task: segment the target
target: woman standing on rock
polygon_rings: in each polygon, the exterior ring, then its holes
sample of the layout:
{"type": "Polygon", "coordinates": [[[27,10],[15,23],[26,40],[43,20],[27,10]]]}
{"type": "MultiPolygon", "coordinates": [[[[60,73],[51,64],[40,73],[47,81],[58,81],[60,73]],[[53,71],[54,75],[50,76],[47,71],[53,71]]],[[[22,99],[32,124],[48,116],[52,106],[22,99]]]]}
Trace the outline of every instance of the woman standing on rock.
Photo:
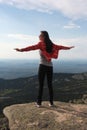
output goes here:
{"type": "Polygon", "coordinates": [[[68,47],[63,46],[54,44],[51,40],[50,41],[49,35],[47,31],[41,31],[41,33],[39,37],[40,42],[38,44],[34,45],[24,48],[20,49],[16,48],[15,50],[21,52],[35,50],[39,49],[40,51],[40,62],[38,75],[39,81],[39,90],[38,94],[37,103],[36,102],[37,107],[40,107],[42,102],[43,89],[45,76],[47,76],[47,82],[49,90],[49,99],[50,103],[49,106],[53,106],[53,90],[52,83],[53,73],[53,69],[52,58],[58,59],[56,58],[58,58],[58,54],[59,50],[67,50],[73,48],[74,48],[74,46],[68,47]]]}

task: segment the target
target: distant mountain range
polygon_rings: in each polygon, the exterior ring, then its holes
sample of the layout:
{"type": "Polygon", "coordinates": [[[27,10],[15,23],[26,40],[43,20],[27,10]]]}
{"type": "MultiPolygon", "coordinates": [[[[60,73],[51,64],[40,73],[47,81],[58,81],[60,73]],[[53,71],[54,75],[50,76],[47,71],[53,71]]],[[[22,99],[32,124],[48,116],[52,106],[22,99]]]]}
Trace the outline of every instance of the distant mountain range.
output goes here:
{"type": "MultiPolygon", "coordinates": [[[[36,101],[38,92],[38,79],[37,75],[35,76],[33,76],[25,78],[12,79],[8,80],[4,79],[0,79],[0,113],[2,113],[3,108],[6,106],[14,104],[24,103],[29,102],[36,101]]],[[[54,100],[57,101],[67,102],[82,103],[87,103],[87,73],[72,74],[66,73],[55,73],[54,76],[53,80],[54,96],[54,100]]],[[[43,97],[43,100],[48,100],[49,98],[48,89],[45,81],[43,97]]]]}
{"type": "MultiPolygon", "coordinates": [[[[32,76],[37,75],[38,72],[39,60],[0,60],[0,78],[7,79],[14,79],[22,77],[25,78],[23,77],[28,77],[32,76]]],[[[76,61],[70,60],[72,61],[56,60],[57,61],[53,60],[54,70],[54,74],[55,72],[58,73],[78,73],[87,72],[87,61],[76,61]]]]}

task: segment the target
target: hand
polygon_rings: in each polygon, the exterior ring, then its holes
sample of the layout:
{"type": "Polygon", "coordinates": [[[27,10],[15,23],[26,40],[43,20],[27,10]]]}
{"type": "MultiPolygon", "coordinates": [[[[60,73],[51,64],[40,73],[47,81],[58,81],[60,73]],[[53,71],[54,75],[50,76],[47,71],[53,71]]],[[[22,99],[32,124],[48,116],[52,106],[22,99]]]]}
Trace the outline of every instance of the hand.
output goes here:
{"type": "Polygon", "coordinates": [[[75,48],[75,46],[71,46],[70,49],[75,48]]]}
{"type": "Polygon", "coordinates": [[[21,52],[21,49],[17,48],[13,49],[19,52],[21,52]]]}

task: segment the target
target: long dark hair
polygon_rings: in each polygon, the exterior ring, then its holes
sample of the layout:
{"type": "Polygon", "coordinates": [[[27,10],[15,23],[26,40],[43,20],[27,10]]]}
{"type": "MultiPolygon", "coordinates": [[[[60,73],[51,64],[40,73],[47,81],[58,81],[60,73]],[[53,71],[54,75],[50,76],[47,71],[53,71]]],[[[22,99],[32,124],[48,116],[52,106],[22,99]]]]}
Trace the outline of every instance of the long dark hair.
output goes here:
{"type": "Polygon", "coordinates": [[[44,41],[46,45],[46,51],[49,53],[51,53],[53,48],[53,42],[50,40],[49,35],[47,31],[41,31],[41,33],[44,37],[44,41]]]}

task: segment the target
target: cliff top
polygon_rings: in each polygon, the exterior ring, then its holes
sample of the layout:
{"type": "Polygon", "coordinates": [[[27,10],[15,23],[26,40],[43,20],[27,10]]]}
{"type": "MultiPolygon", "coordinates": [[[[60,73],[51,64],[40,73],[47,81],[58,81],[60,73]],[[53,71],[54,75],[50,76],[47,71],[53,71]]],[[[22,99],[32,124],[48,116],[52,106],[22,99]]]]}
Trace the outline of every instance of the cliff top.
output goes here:
{"type": "Polygon", "coordinates": [[[9,120],[9,124],[10,130],[86,130],[87,128],[87,105],[77,104],[66,103],[58,102],[57,101],[53,103],[55,103],[55,107],[50,107],[48,106],[48,102],[43,102],[41,109],[36,107],[34,101],[33,103],[21,104],[14,105],[6,107],[3,111],[3,112],[8,119],[9,120]]]}

